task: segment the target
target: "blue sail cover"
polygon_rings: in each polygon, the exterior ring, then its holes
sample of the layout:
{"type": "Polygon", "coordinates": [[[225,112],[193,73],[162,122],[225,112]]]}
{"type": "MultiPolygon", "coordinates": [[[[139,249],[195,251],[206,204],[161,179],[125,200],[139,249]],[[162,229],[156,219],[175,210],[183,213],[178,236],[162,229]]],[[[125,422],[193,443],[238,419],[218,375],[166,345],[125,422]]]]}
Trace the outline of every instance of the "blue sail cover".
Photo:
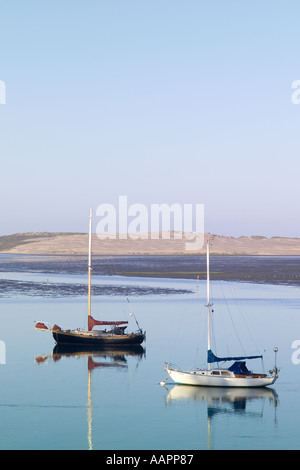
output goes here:
{"type": "Polygon", "coordinates": [[[255,356],[251,356],[231,357],[218,357],[214,355],[214,353],[210,350],[208,350],[207,355],[207,362],[210,363],[218,362],[233,361],[238,361],[246,359],[255,359],[264,357],[261,355],[255,356]]]}

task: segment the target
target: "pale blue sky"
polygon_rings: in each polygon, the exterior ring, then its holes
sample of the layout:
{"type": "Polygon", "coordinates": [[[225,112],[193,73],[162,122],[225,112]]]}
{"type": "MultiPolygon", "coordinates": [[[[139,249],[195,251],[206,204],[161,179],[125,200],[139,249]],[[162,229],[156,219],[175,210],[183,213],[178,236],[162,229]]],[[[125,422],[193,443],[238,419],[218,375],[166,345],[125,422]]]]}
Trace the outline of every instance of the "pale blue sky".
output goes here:
{"type": "Polygon", "coordinates": [[[117,204],[119,195],[128,195],[128,204],[139,203],[196,203],[205,205],[205,230],[222,235],[300,236],[299,208],[300,202],[300,106],[292,103],[292,82],[300,78],[299,1],[233,0],[52,0],[12,0],[0,2],[0,79],[6,82],[6,105],[0,104],[1,203],[0,208],[0,235],[30,231],[87,231],[90,206],[96,209],[100,203],[117,204]]]}

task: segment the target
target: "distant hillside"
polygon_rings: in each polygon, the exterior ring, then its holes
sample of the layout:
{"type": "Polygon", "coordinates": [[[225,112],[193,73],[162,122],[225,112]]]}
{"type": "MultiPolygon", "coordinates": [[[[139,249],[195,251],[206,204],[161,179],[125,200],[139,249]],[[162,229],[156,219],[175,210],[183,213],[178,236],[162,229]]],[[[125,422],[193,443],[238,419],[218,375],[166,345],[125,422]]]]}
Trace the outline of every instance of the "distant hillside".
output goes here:
{"type": "MultiPolygon", "coordinates": [[[[0,237],[0,253],[23,254],[42,255],[86,255],[88,250],[88,235],[80,233],[58,233],[45,232],[41,233],[22,233],[5,236],[0,237]]],[[[212,237],[211,250],[211,254],[244,255],[300,255],[300,238],[291,238],[275,237],[269,238],[261,236],[243,237],[238,238],[215,235],[205,234],[205,242],[208,237],[212,237]]],[[[147,239],[141,239],[133,240],[129,238],[124,240],[118,239],[111,240],[109,239],[101,240],[93,233],[93,254],[104,255],[117,255],[178,254],[198,254],[205,253],[205,246],[200,250],[186,250],[186,241],[183,239],[174,239],[171,233],[171,239],[151,239],[150,233],[147,239]]]]}
{"type": "MultiPolygon", "coordinates": [[[[0,250],[1,252],[8,251],[20,245],[24,245],[24,244],[32,242],[36,238],[40,238],[44,235],[43,234],[31,233],[18,233],[20,234],[16,234],[5,236],[1,236],[0,239],[0,250]]],[[[55,234],[47,233],[48,236],[55,236],[55,234]]]]}
{"type": "MultiPolygon", "coordinates": [[[[11,252],[10,250],[21,246],[23,251],[24,245],[38,241],[39,243],[42,239],[46,239],[55,238],[60,235],[66,236],[75,234],[71,233],[65,233],[43,232],[29,232],[27,233],[21,233],[4,236],[0,236],[0,252],[11,252]]],[[[31,248],[28,249],[31,250],[31,248]]]]}

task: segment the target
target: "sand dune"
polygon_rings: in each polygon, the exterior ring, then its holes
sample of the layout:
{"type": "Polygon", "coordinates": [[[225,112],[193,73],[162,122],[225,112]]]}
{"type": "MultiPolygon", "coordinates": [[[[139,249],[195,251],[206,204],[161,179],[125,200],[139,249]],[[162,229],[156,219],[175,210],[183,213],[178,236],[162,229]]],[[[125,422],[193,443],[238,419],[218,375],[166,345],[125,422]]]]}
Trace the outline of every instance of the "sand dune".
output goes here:
{"type": "MultiPolygon", "coordinates": [[[[86,255],[88,248],[88,234],[68,233],[27,233],[25,234],[17,234],[0,238],[0,253],[46,255],[86,255]]],[[[250,255],[300,255],[300,238],[289,238],[275,237],[269,238],[260,236],[242,237],[237,238],[215,235],[205,234],[204,241],[210,236],[212,238],[211,249],[211,254],[250,255]]],[[[205,253],[205,246],[200,251],[195,244],[195,249],[186,251],[186,239],[175,239],[172,232],[169,239],[162,239],[161,234],[159,239],[153,239],[150,234],[144,234],[145,239],[132,240],[131,238],[125,239],[109,239],[101,240],[93,233],[93,253],[101,255],[110,255],[165,254],[198,254],[205,253]]]]}

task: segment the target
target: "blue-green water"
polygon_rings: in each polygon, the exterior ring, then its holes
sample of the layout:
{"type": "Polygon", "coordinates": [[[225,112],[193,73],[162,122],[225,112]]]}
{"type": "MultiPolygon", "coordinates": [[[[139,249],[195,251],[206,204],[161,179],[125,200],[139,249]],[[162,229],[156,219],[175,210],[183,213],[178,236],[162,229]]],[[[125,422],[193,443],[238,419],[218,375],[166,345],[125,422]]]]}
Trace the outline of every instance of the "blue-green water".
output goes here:
{"type": "MultiPolygon", "coordinates": [[[[241,342],[246,353],[264,352],[264,370],[270,370],[274,364],[273,346],[278,346],[279,379],[272,388],[261,390],[225,390],[177,386],[168,382],[164,388],[159,383],[166,378],[163,362],[168,361],[184,367],[204,366],[206,351],[206,287],[204,281],[151,279],[147,278],[99,277],[94,281],[100,285],[129,287],[131,292],[129,305],[125,295],[104,295],[93,298],[93,315],[100,319],[126,319],[130,321],[130,328],[135,328],[134,319],[128,315],[132,307],[140,325],[148,332],[143,351],[136,353],[108,351],[92,355],[56,353],[51,335],[34,329],[34,320],[46,321],[65,327],[86,327],[87,300],[85,295],[53,295],[46,285],[85,282],[85,277],[71,274],[1,273],[2,278],[44,284],[44,291],[33,291],[31,296],[20,288],[6,291],[1,298],[0,321],[0,339],[7,349],[0,359],[0,449],[78,449],[133,450],[263,449],[300,449],[300,366],[295,361],[297,350],[292,348],[293,341],[300,339],[300,292],[297,287],[226,282],[212,282],[215,350],[218,354],[241,353],[241,342]],[[143,291],[135,290],[135,286],[146,287],[143,291]]],[[[261,370],[261,360],[254,360],[250,367],[261,370]]]]}

